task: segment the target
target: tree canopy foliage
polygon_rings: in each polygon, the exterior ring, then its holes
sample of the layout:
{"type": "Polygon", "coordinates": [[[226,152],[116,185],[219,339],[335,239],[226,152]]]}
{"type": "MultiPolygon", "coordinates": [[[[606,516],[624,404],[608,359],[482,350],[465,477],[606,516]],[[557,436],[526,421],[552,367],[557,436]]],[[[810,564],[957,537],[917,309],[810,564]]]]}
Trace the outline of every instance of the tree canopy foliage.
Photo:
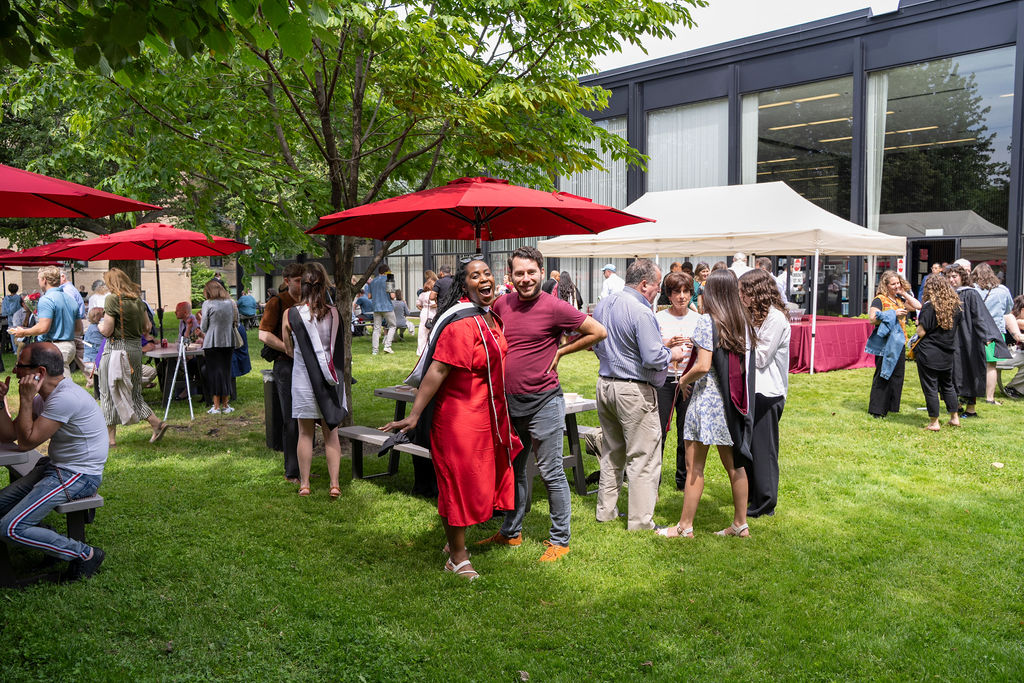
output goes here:
{"type": "Polygon", "coordinates": [[[672,25],[691,23],[688,8],[705,0],[443,0],[406,3],[298,0],[242,0],[37,2],[30,7],[0,0],[3,55],[23,69],[0,87],[12,114],[20,116],[39,109],[60,113],[61,133],[48,164],[91,158],[112,174],[107,188],[163,205],[173,203],[199,229],[215,233],[234,223],[260,260],[311,249],[327,252],[344,306],[354,291],[351,280],[357,239],[336,236],[312,240],[302,232],[320,215],[434,185],[462,175],[489,174],[540,187],[553,187],[555,177],[599,166],[597,148],[636,164],[643,158],[622,139],[594,125],[580,112],[605,108],[608,91],[582,86],[578,77],[593,71],[593,58],[627,43],[640,44],[644,36],[668,37],[672,25]]]}

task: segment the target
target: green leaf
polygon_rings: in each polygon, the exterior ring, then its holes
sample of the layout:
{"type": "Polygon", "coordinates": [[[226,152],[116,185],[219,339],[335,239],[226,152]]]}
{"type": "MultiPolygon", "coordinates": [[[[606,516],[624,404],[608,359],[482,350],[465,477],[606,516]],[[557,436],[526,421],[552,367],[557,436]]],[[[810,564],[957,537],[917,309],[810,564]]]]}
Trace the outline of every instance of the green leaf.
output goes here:
{"type": "Polygon", "coordinates": [[[275,29],[288,21],[289,15],[288,9],[285,0],[264,0],[261,4],[261,9],[270,26],[275,29]]]}
{"type": "Polygon", "coordinates": [[[114,73],[114,80],[124,87],[129,88],[133,85],[133,81],[127,71],[123,70],[120,70],[114,73]]]}
{"type": "Polygon", "coordinates": [[[284,55],[293,59],[300,60],[306,56],[312,47],[312,40],[311,31],[305,18],[301,15],[297,15],[280,27],[278,33],[284,55]]]}
{"type": "Polygon", "coordinates": [[[249,0],[230,0],[228,3],[228,8],[231,14],[239,24],[247,25],[252,19],[255,13],[255,5],[249,0]]]}
{"type": "Polygon", "coordinates": [[[206,45],[219,55],[222,56],[230,54],[233,46],[233,36],[216,28],[211,28],[204,38],[206,45]]]}
{"type": "Polygon", "coordinates": [[[27,68],[30,60],[31,50],[29,43],[19,36],[13,36],[3,42],[3,48],[4,56],[12,63],[21,68],[27,68]]]}
{"type": "Polygon", "coordinates": [[[136,44],[144,38],[148,29],[148,18],[146,14],[134,11],[127,5],[121,5],[115,12],[111,22],[111,35],[117,43],[125,47],[136,44]]]}
{"type": "Polygon", "coordinates": [[[84,45],[73,49],[75,66],[82,70],[86,70],[94,66],[98,63],[100,56],[100,52],[97,46],[93,45],[84,45]]]}
{"type": "Polygon", "coordinates": [[[261,50],[267,50],[274,46],[276,42],[276,38],[271,30],[261,23],[256,23],[250,28],[255,40],[257,47],[261,50]]]}
{"type": "Polygon", "coordinates": [[[175,49],[180,55],[186,59],[190,59],[194,53],[194,47],[191,40],[188,36],[181,35],[174,38],[174,45],[175,49]]]}

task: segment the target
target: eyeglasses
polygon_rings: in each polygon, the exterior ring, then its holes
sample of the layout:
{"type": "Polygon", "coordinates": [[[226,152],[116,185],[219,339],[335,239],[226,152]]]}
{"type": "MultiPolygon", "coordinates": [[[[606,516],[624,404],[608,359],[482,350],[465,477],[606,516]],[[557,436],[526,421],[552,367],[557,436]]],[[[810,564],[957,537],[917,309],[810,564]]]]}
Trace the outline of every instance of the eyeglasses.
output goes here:
{"type": "Polygon", "coordinates": [[[17,369],[18,368],[29,369],[34,369],[41,366],[33,364],[16,363],[14,367],[17,369]]]}
{"type": "Polygon", "coordinates": [[[484,256],[481,254],[476,254],[460,259],[460,265],[466,265],[473,261],[480,260],[484,260],[484,256]]]}

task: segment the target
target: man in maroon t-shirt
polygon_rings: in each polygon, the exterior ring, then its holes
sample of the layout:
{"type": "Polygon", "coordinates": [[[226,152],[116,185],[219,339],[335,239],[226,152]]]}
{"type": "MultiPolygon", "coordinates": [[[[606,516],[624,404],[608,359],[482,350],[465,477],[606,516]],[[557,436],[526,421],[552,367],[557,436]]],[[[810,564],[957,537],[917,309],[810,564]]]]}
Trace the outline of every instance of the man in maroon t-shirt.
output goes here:
{"type": "Polygon", "coordinates": [[[522,542],[521,534],[527,503],[527,458],[535,456],[540,474],[548,490],[551,520],[550,540],[545,541],[546,549],[540,561],[554,561],[569,552],[570,526],[570,492],[562,461],[562,451],[565,408],[557,373],[558,362],[565,355],[589,348],[606,337],[606,331],[602,325],[570,304],[542,291],[544,279],[543,256],[535,247],[521,247],[513,252],[508,263],[515,291],[497,299],[492,306],[495,313],[502,318],[509,349],[505,365],[505,387],[512,424],[523,443],[523,455],[514,461],[515,487],[515,510],[507,512],[501,530],[480,543],[517,546],[522,542]],[[563,334],[578,334],[568,343],[560,345],[563,334]]]}

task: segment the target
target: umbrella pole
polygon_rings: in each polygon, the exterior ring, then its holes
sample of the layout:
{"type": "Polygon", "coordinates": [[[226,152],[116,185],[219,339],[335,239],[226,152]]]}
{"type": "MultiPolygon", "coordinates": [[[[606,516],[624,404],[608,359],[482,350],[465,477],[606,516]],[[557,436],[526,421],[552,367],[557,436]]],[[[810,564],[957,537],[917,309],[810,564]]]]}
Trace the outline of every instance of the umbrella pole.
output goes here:
{"type": "Polygon", "coordinates": [[[816,249],[814,263],[812,287],[813,292],[812,301],[812,316],[811,339],[810,362],[809,374],[814,375],[814,370],[816,332],[817,308],[817,298],[818,292],[817,288],[818,278],[819,258],[820,250],[816,249]]]}
{"type": "Polygon", "coordinates": [[[164,326],[161,287],[160,282],[159,259],[159,255],[158,250],[154,252],[156,257],[155,264],[156,281],[158,297],[158,304],[157,313],[159,322],[160,336],[161,342],[164,338],[164,326]]]}

